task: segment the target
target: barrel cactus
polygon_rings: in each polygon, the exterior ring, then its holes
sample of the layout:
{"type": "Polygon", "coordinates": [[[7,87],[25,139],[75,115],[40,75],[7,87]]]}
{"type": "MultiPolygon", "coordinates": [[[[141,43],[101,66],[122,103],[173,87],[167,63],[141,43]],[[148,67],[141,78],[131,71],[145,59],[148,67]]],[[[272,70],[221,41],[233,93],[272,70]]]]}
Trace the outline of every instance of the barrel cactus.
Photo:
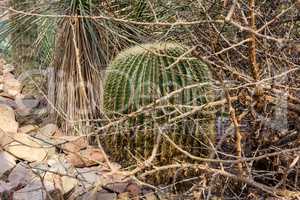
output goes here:
{"type": "MultiPolygon", "coordinates": [[[[150,156],[153,148],[158,131],[157,127],[169,136],[178,145],[184,149],[198,155],[200,155],[205,144],[204,140],[213,139],[213,118],[211,114],[206,114],[199,112],[191,116],[178,120],[173,120],[183,113],[189,111],[195,106],[203,105],[212,99],[210,80],[211,76],[208,68],[205,64],[194,58],[188,52],[188,48],[184,46],[174,43],[157,43],[153,44],[147,44],[133,47],[122,52],[116,57],[107,69],[104,91],[104,108],[108,117],[115,118],[132,113],[137,113],[124,122],[112,128],[102,141],[105,141],[105,145],[107,150],[114,159],[120,161],[127,161],[126,165],[132,165],[138,160],[142,160],[150,156]],[[147,108],[144,112],[142,108],[147,108]]],[[[159,147],[159,152],[155,162],[166,164],[172,162],[172,160],[180,159],[182,155],[167,141],[163,139],[159,147]]]]}

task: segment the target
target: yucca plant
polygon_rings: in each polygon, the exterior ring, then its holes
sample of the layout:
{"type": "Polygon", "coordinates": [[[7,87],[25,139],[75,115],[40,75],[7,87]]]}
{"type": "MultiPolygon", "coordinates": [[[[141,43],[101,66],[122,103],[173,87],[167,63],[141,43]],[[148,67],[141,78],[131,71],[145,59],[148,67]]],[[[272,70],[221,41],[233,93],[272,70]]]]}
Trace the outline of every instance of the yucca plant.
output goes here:
{"type": "MultiPolygon", "coordinates": [[[[125,40],[136,33],[134,28],[130,27],[131,33],[126,32],[130,28],[117,23],[105,20],[97,20],[87,17],[75,17],[73,18],[64,18],[58,21],[58,31],[54,54],[54,58],[52,64],[55,70],[55,84],[56,82],[54,97],[55,107],[62,111],[67,118],[67,124],[64,119],[60,121],[65,125],[66,133],[70,129],[75,129],[82,131],[91,126],[90,121],[99,117],[102,107],[102,99],[103,75],[106,68],[107,64],[114,55],[132,40],[125,40]]],[[[78,16],[84,16],[103,15],[103,11],[98,7],[102,2],[98,0],[70,0],[65,2],[65,15],[78,16]]],[[[61,119],[61,116],[56,115],[61,119]]]]}
{"type": "Polygon", "coordinates": [[[10,43],[13,47],[18,38],[34,29],[38,33],[34,36],[34,40],[28,48],[33,49],[32,54],[40,64],[45,65],[50,68],[53,73],[47,77],[50,81],[49,90],[49,98],[51,107],[54,112],[54,117],[65,130],[66,134],[79,134],[86,133],[86,129],[91,125],[91,121],[99,116],[101,110],[102,100],[103,74],[110,59],[121,49],[127,46],[132,42],[139,42],[144,34],[131,25],[122,24],[112,20],[102,19],[95,19],[88,16],[112,16],[119,18],[113,13],[99,0],[75,0],[39,1],[37,0],[35,5],[30,4],[24,7],[20,1],[16,9],[19,12],[12,12],[13,20],[6,20],[0,30],[0,41],[10,37],[10,43]]]}
{"type": "Polygon", "coordinates": [[[110,8],[114,9],[121,15],[126,15],[128,19],[132,20],[148,22],[153,22],[156,20],[162,21],[166,21],[170,19],[175,14],[176,10],[176,4],[173,3],[175,2],[160,1],[162,0],[155,1],[133,0],[113,0],[106,3],[110,6],[110,8]]]}
{"type": "MultiPolygon", "coordinates": [[[[122,161],[127,160],[123,164],[128,166],[136,163],[136,159],[141,160],[146,158],[150,155],[155,142],[158,131],[157,127],[160,127],[163,132],[168,135],[181,147],[198,155],[207,152],[207,145],[209,140],[214,140],[214,119],[212,114],[208,114],[203,112],[199,112],[190,118],[184,118],[174,123],[170,123],[174,118],[187,111],[194,106],[202,105],[212,100],[213,96],[211,92],[211,76],[207,65],[197,60],[187,53],[188,47],[173,43],[154,43],[133,47],[119,54],[110,65],[107,71],[107,76],[105,81],[104,100],[104,106],[107,116],[114,118],[124,117],[124,115],[136,112],[138,113],[124,122],[109,130],[109,134],[103,136],[103,140],[107,149],[115,160],[122,161]],[[163,101],[159,101],[160,98],[170,96],[163,101]],[[179,91],[175,95],[170,95],[173,91],[179,91]],[[143,108],[147,108],[144,113],[143,108]]],[[[161,164],[169,163],[183,156],[171,146],[169,142],[163,140],[160,146],[159,154],[156,161],[161,164]]]]}
{"type": "MultiPolygon", "coordinates": [[[[146,24],[142,25],[138,25],[139,30],[143,30],[146,32],[151,33],[151,40],[146,41],[166,41],[166,40],[190,42],[190,35],[185,35],[188,37],[181,37],[185,34],[190,34],[190,31],[184,29],[188,29],[188,27],[182,26],[179,29],[179,26],[159,26],[153,25],[159,22],[166,22],[171,24],[177,21],[185,20],[189,19],[193,16],[191,12],[191,7],[189,6],[195,7],[194,4],[199,5],[199,3],[189,0],[184,1],[180,0],[174,0],[170,1],[162,0],[151,1],[139,0],[114,0],[110,1],[106,1],[108,7],[115,11],[118,15],[122,16],[126,16],[127,20],[146,24]]],[[[198,12],[200,10],[197,8],[198,12]]],[[[195,21],[199,19],[197,18],[195,21]]]]}
{"type": "MultiPolygon", "coordinates": [[[[31,46],[37,36],[37,25],[34,21],[30,21],[30,19],[25,19],[20,15],[12,13],[14,14],[11,14],[8,22],[10,27],[13,31],[11,35],[13,40],[13,44],[11,50],[11,55],[14,61],[19,67],[17,69],[18,73],[22,72],[20,68],[28,69],[32,68],[36,65],[33,51],[31,46]],[[30,24],[30,28],[28,30],[28,24],[30,24]]],[[[31,8],[35,5],[36,1],[34,0],[27,0],[23,1],[13,0],[8,1],[9,6],[16,10],[22,10],[20,9],[26,10],[31,8]]],[[[3,23],[5,27],[5,22],[3,22],[3,23]]],[[[8,28],[8,33],[10,30],[8,28]]]]}

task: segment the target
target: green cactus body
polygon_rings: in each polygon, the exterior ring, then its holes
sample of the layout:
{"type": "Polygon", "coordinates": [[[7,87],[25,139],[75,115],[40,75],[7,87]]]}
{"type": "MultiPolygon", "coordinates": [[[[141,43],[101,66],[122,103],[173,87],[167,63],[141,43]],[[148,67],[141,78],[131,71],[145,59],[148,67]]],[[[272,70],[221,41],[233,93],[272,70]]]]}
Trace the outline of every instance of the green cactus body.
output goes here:
{"type": "MultiPolygon", "coordinates": [[[[121,124],[117,124],[123,128],[114,128],[103,138],[107,150],[114,159],[120,161],[127,160],[127,166],[136,164],[137,159],[142,161],[151,155],[158,131],[155,127],[160,126],[168,127],[162,130],[179,146],[188,151],[197,155],[203,153],[201,144],[207,137],[212,139],[214,134],[213,126],[214,122],[212,115],[204,114],[200,112],[176,122],[168,123],[171,119],[187,111],[191,110],[191,106],[197,106],[202,105],[212,100],[210,81],[211,76],[206,65],[189,55],[183,56],[188,50],[188,48],[174,43],[156,43],[154,44],[147,44],[131,48],[118,55],[110,65],[107,71],[104,93],[104,106],[107,116],[114,118],[131,113],[135,112],[141,108],[150,105],[156,109],[149,109],[145,112],[140,113],[121,124]],[[199,86],[185,89],[157,104],[153,103],[158,99],[167,95],[175,91],[194,84],[199,84],[199,86]],[[198,83],[208,83],[201,85],[198,83]]],[[[156,162],[166,164],[184,157],[167,141],[162,139],[156,162]]]]}

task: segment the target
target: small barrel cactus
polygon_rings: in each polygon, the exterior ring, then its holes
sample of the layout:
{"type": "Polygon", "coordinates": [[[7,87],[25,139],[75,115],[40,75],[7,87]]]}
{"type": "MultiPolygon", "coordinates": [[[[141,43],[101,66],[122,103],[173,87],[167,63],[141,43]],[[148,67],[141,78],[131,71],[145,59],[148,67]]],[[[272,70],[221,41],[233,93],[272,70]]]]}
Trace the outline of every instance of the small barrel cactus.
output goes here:
{"type": "MultiPolygon", "coordinates": [[[[206,114],[199,112],[191,116],[174,121],[174,119],[183,113],[189,111],[195,106],[203,105],[212,99],[210,81],[211,76],[208,68],[205,64],[194,58],[188,52],[188,48],[179,44],[171,43],[154,43],[133,47],[119,54],[110,65],[107,70],[104,92],[104,108],[108,117],[112,117],[116,118],[125,114],[133,113],[143,108],[147,107],[147,111],[139,113],[122,124],[115,127],[106,134],[103,140],[108,151],[114,160],[123,161],[128,161],[127,165],[135,164],[137,160],[142,160],[150,156],[153,148],[158,131],[157,127],[166,134],[178,145],[182,148],[195,154],[200,155],[205,144],[208,138],[212,139],[214,134],[213,127],[214,126],[212,114],[206,114]],[[163,97],[165,97],[163,101],[158,101],[163,97]]],[[[163,164],[171,163],[173,160],[180,159],[182,156],[168,141],[162,140],[156,162],[163,164]]]]}

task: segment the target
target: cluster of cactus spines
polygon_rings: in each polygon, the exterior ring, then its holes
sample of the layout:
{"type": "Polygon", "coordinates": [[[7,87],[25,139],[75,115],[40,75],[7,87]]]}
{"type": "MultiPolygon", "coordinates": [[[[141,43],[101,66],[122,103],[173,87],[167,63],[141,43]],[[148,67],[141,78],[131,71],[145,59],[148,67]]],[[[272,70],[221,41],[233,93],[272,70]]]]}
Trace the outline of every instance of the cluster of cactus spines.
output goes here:
{"type": "MultiPolygon", "coordinates": [[[[188,47],[173,43],[157,43],[153,44],[147,44],[131,48],[119,54],[110,65],[107,70],[104,92],[104,107],[109,116],[113,117],[124,114],[128,114],[133,112],[154,102],[158,99],[169,94],[174,91],[194,84],[207,82],[207,85],[185,89],[157,105],[161,109],[155,109],[155,113],[143,113],[134,118],[129,119],[122,127],[118,127],[112,130],[115,134],[109,138],[105,138],[106,145],[112,156],[118,160],[134,160],[133,157],[143,158],[150,156],[155,141],[157,130],[155,130],[155,124],[162,125],[167,123],[169,119],[178,116],[180,113],[173,107],[185,105],[186,106],[201,105],[206,103],[211,99],[209,82],[211,77],[207,66],[190,55],[183,56],[188,51],[188,47]]],[[[180,146],[191,151],[197,151],[203,141],[203,134],[211,133],[211,129],[210,125],[212,121],[211,116],[198,113],[190,118],[173,124],[165,130],[172,139],[180,146]]],[[[170,162],[174,157],[181,155],[165,139],[160,144],[159,162],[170,162]]]]}
{"type": "MultiPolygon", "coordinates": [[[[105,99],[104,103],[107,110],[123,113],[128,113],[133,112],[142,107],[147,105],[157,99],[185,86],[197,83],[209,81],[209,72],[207,66],[200,62],[192,58],[184,58],[174,65],[178,57],[187,51],[186,47],[172,43],[158,43],[156,44],[148,44],[131,48],[122,53],[113,61],[108,69],[105,90],[105,99]]],[[[186,90],[172,98],[168,101],[174,104],[197,104],[206,102],[205,92],[207,87],[200,87],[186,90]]]]}

